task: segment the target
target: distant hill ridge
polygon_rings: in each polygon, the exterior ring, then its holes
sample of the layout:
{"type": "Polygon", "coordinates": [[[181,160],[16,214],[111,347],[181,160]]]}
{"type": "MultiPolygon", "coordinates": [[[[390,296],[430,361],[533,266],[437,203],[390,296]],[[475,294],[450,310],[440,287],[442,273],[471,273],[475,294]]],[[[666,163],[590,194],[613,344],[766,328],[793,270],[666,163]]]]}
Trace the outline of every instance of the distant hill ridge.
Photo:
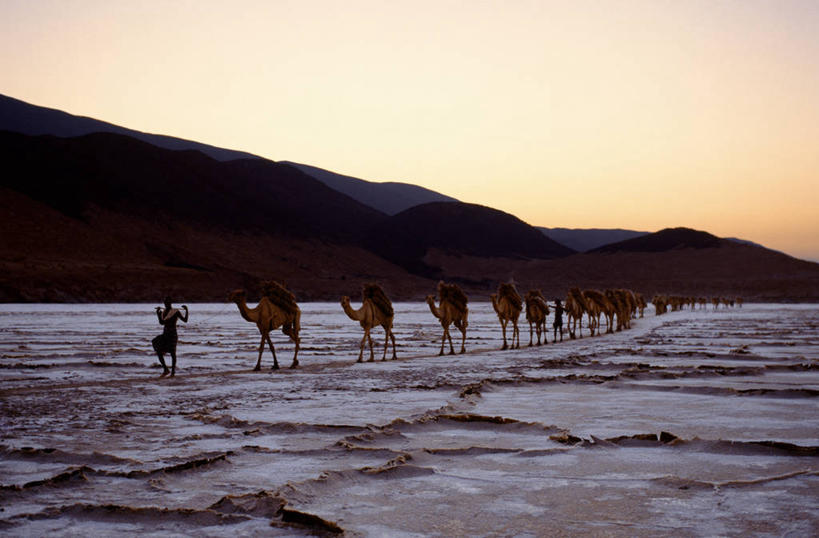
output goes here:
{"type": "MultiPolygon", "coordinates": [[[[593,228],[587,229],[554,228],[538,227],[546,236],[558,242],[579,252],[591,252],[604,247],[639,237],[650,235],[652,232],[618,229],[597,229],[593,228]]],[[[764,248],[768,248],[755,242],[732,237],[722,239],[736,243],[764,248]]]]}
{"type": "Polygon", "coordinates": [[[664,252],[677,249],[687,248],[696,249],[717,248],[734,243],[725,239],[721,239],[707,232],[681,227],[664,229],[657,232],[602,246],[591,250],[592,253],[633,252],[664,252]]]}
{"type": "Polygon", "coordinates": [[[629,239],[650,233],[645,231],[637,231],[621,229],[598,229],[594,228],[588,229],[552,228],[538,227],[546,236],[562,244],[579,252],[585,252],[601,246],[629,239]]]}
{"type": "Polygon", "coordinates": [[[0,129],[30,135],[50,135],[62,137],[75,137],[98,132],[114,133],[129,136],[162,148],[174,150],[197,150],[219,161],[259,157],[246,152],[221,148],[206,144],[164,135],[152,134],[130,129],[92,118],[73,115],[59,110],[34,105],[0,94],[0,129]]]}
{"type": "Polygon", "coordinates": [[[459,200],[429,189],[408,183],[398,182],[373,182],[335,173],[318,167],[287,161],[280,161],[295,167],[332,188],[389,215],[395,215],[411,207],[431,202],[455,202],[459,200]]]}

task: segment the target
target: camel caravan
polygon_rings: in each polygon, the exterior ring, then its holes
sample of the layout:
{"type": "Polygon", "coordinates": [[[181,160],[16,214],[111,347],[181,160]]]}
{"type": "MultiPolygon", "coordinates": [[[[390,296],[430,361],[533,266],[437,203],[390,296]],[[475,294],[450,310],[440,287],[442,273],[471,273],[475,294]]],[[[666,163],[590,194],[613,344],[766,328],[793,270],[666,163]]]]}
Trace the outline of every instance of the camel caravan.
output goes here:
{"type": "Polygon", "coordinates": [[[670,310],[675,311],[681,310],[687,307],[694,311],[698,305],[701,310],[706,310],[709,303],[713,305],[713,309],[718,310],[721,304],[725,308],[742,307],[744,301],[742,297],[731,298],[721,297],[713,297],[709,300],[708,298],[702,297],[670,296],[664,295],[655,295],[652,300],[652,303],[655,307],[655,312],[658,316],[664,314],[670,310]]]}
{"type": "MultiPolygon", "coordinates": [[[[631,328],[631,319],[643,316],[648,305],[642,294],[627,289],[583,290],[577,287],[570,288],[563,304],[558,298],[550,305],[540,290],[530,290],[522,298],[513,283],[500,283],[496,292],[490,295],[491,304],[499,319],[503,340],[502,350],[520,348],[519,319],[525,308],[525,318],[529,325],[529,347],[548,343],[547,317],[554,309],[553,343],[563,339],[563,313],[570,339],[582,338],[583,320],[585,316],[590,336],[601,335],[602,325],[605,321],[607,334],[631,328]]],[[[280,283],[269,281],[262,284],[262,297],[256,307],[250,308],[246,302],[246,291],[234,290],[229,296],[230,301],[236,304],[243,319],[257,325],[261,338],[254,372],[259,370],[266,343],[273,356],[273,369],[279,368],[275,350],[269,333],[279,329],[294,342],[295,348],[291,368],[296,368],[299,363],[297,358],[300,346],[300,311],[295,296],[280,283]]],[[[341,297],[340,303],[343,310],[350,319],[359,323],[364,332],[360,342],[357,362],[363,362],[365,346],[369,343],[369,362],[374,361],[374,346],[371,332],[379,326],[384,330],[385,336],[382,360],[386,360],[390,342],[392,345],[392,360],[397,359],[396,340],[393,332],[394,310],[391,302],[384,290],[376,283],[368,283],[362,287],[361,308],[353,309],[348,296],[341,297]]],[[[460,353],[465,353],[468,322],[468,297],[458,285],[440,281],[435,294],[427,296],[426,301],[432,314],[440,323],[443,331],[439,356],[443,355],[448,341],[450,355],[456,354],[449,326],[458,330],[461,336],[460,353]]],[[[652,300],[657,315],[687,307],[705,309],[710,301],[705,298],[655,295],[652,300]]],[[[710,300],[716,310],[722,304],[725,308],[743,305],[742,298],[731,299],[716,297],[710,300]]]]}

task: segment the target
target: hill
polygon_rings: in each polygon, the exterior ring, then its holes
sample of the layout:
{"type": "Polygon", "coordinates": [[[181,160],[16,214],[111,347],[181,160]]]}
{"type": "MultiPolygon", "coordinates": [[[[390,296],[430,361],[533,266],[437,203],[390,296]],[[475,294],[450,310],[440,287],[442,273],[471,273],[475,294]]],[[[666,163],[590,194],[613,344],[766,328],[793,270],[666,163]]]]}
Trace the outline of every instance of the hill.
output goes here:
{"type": "Polygon", "coordinates": [[[0,94],[0,129],[30,135],[52,135],[60,137],[75,137],[98,132],[114,133],[131,137],[165,149],[180,150],[197,150],[217,160],[224,161],[236,159],[257,158],[256,156],[245,152],[226,149],[188,140],[162,135],[146,133],[87,117],[74,115],[55,109],[35,105],[0,94]]]}
{"type": "Polygon", "coordinates": [[[571,255],[572,250],[549,239],[536,229],[510,214],[480,205],[457,202],[433,202],[410,208],[388,219],[370,235],[368,244],[383,257],[412,272],[434,278],[438,278],[438,270],[423,260],[430,249],[440,249],[456,255],[466,255],[487,258],[547,259],[571,255]]]}
{"type": "Polygon", "coordinates": [[[578,252],[585,252],[601,246],[637,237],[650,233],[648,232],[620,229],[584,229],[554,228],[538,227],[547,237],[578,252]]]}
{"type": "Polygon", "coordinates": [[[34,137],[0,131],[0,156],[5,170],[1,185],[20,192],[47,204],[70,217],[82,218],[86,210],[93,207],[149,218],[183,222],[237,232],[253,232],[304,238],[317,237],[360,243],[364,231],[383,219],[384,215],[333,190],[292,167],[260,159],[248,159],[220,162],[197,151],[174,151],[161,148],[123,135],[99,133],[74,138],[34,137]]]}
{"type": "Polygon", "coordinates": [[[431,190],[413,184],[397,182],[373,182],[339,174],[313,166],[285,161],[281,161],[295,167],[310,176],[322,182],[328,186],[388,215],[394,215],[415,206],[431,202],[456,202],[456,199],[431,190]]]}
{"type": "Polygon", "coordinates": [[[717,248],[726,245],[732,241],[719,238],[709,233],[682,227],[676,228],[667,228],[660,231],[605,245],[591,250],[592,253],[631,252],[664,252],[676,249],[690,248],[694,249],[717,248]]]}

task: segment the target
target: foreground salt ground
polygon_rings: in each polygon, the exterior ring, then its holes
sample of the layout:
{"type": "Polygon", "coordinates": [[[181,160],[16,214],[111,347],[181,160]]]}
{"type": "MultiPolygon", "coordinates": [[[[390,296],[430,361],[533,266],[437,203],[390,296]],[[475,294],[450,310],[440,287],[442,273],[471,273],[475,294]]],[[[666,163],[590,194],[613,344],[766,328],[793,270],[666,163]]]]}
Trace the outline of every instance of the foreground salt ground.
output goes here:
{"type": "MultiPolygon", "coordinates": [[[[806,536],[819,534],[819,312],[815,305],[751,305],[731,310],[686,311],[636,320],[631,331],[590,338],[512,351],[500,351],[500,328],[489,304],[472,304],[467,355],[437,357],[441,329],[424,304],[396,304],[397,361],[354,364],[362,331],[333,304],[302,304],[303,342],[299,369],[270,372],[271,356],[265,354],[262,372],[253,372],[259,335],[230,305],[191,305],[191,324],[181,327],[179,377],[162,380],[149,341],[158,331],[151,305],[3,306],[0,312],[0,484],[0,533],[11,535],[270,535],[307,535],[343,531],[351,535],[728,535],[741,534],[806,536]]],[[[274,338],[282,367],[291,364],[292,348],[280,334],[274,338]]]]}

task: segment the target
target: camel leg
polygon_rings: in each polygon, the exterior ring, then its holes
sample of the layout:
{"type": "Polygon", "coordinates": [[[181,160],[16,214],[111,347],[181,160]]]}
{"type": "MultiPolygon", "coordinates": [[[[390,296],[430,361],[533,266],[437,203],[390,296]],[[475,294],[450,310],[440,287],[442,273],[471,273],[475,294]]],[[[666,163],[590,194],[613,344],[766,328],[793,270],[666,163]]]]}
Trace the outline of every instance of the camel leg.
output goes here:
{"type": "Polygon", "coordinates": [[[296,368],[299,363],[297,359],[297,355],[300,347],[300,339],[298,335],[298,318],[293,324],[285,324],[282,328],[282,332],[290,338],[295,344],[295,348],[294,352],[293,361],[290,368],[296,368]]]}
{"type": "Polygon", "coordinates": [[[520,347],[520,339],[519,328],[517,322],[513,322],[513,349],[519,349],[520,347]]]}
{"type": "Polygon", "coordinates": [[[438,355],[443,357],[444,353],[444,348],[446,339],[447,329],[447,328],[443,326],[443,324],[442,323],[443,331],[442,340],[440,350],[438,355]]]}
{"type": "Polygon", "coordinates": [[[463,354],[465,353],[466,328],[466,325],[463,323],[462,323],[458,325],[458,329],[462,332],[462,344],[460,353],[463,354]]]}
{"type": "Polygon", "coordinates": [[[273,344],[268,332],[267,338],[267,342],[273,355],[274,360],[274,364],[271,369],[275,370],[279,369],[279,365],[278,364],[274,346],[273,345],[273,344]]]}
{"type": "Polygon", "coordinates": [[[295,333],[294,339],[295,345],[295,349],[293,359],[293,361],[291,365],[291,368],[296,368],[299,364],[298,359],[297,361],[297,356],[300,346],[300,338],[298,337],[298,333],[295,333]]]}
{"type": "Polygon", "coordinates": [[[446,329],[446,336],[448,339],[450,347],[450,355],[454,355],[455,354],[451,334],[451,333],[448,326],[446,329]]]}
{"type": "Polygon", "coordinates": [[[392,342],[393,349],[393,353],[392,360],[396,360],[397,358],[396,345],[396,340],[393,332],[391,328],[390,328],[389,332],[389,336],[392,342]]]}
{"type": "Polygon", "coordinates": [[[504,350],[508,349],[507,339],[506,334],[506,330],[507,324],[505,320],[501,321],[503,336],[503,343],[502,350],[504,350]]]}
{"type": "Polygon", "coordinates": [[[261,338],[259,349],[258,348],[259,353],[257,361],[257,363],[254,368],[253,371],[259,371],[260,369],[261,360],[264,349],[266,336],[263,332],[261,338]]]}
{"type": "Polygon", "coordinates": [[[532,322],[529,322],[530,337],[530,341],[528,346],[531,347],[533,346],[533,326],[532,322]]]}
{"type": "Polygon", "coordinates": [[[385,345],[383,354],[382,358],[382,362],[386,360],[386,356],[389,345],[389,338],[390,332],[388,327],[385,327],[385,345]]]}
{"type": "Polygon", "coordinates": [[[374,360],[373,341],[369,329],[367,332],[367,337],[369,344],[370,353],[370,357],[369,362],[373,362],[374,360]]]}
{"type": "Polygon", "coordinates": [[[360,344],[360,351],[359,356],[357,362],[363,362],[363,353],[366,341],[367,341],[368,333],[366,330],[360,344]]]}

